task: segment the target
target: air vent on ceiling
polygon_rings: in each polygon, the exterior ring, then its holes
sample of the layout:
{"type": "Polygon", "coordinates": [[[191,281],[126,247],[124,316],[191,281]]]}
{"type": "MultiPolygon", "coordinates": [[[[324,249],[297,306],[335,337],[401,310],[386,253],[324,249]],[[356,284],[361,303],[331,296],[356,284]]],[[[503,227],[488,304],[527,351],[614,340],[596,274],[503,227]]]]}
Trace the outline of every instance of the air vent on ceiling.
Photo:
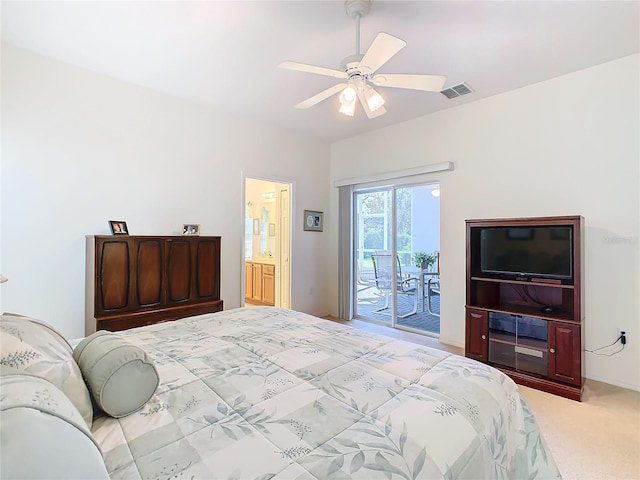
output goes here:
{"type": "Polygon", "coordinates": [[[465,83],[462,83],[446,89],[440,92],[448,98],[452,99],[472,92],[471,88],[465,83]]]}

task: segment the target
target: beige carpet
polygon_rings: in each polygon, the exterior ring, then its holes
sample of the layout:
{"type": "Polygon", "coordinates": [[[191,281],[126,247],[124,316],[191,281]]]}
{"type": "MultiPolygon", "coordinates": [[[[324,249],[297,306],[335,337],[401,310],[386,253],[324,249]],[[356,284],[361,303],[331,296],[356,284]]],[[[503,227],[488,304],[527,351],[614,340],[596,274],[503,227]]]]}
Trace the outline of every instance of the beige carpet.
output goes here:
{"type": "MultiPolygon", "coordinates": [[[[625,389],[598,382],[587,380],[582,403],[522,386],[520,388],[534,413],[562,475],[565,480],[640,480],[640,392],[625,389]]],[[[338,321],[354,327],[392,337],[410,341],[459,354],[464,354],[461,349],[442,344],[436,339],[365,322],[355,320],[350,322],[338,321]]]]}
{"type": "Polygon", "coordinates": [[[599,382],[586,380],[582,403],[522,386],[520,388],[532,409],[564,479],[569,480],[640,479],[640,392],[633,391],[599,382]]]}

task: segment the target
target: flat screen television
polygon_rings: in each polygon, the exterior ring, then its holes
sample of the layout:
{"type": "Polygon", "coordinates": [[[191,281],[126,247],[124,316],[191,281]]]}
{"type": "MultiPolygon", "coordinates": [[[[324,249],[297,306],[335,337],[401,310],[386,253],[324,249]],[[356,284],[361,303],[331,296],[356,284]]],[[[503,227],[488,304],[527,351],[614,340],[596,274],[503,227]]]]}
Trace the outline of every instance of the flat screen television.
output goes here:
{"type": "Polygon", "coordinates": [[[551,279],[563,281],[573,280],[573,226],[534,226],[530,227],[487,227],[480,230],[480,270],[482,274],[501,278],[529,280],[536,278],[551,279]]]}

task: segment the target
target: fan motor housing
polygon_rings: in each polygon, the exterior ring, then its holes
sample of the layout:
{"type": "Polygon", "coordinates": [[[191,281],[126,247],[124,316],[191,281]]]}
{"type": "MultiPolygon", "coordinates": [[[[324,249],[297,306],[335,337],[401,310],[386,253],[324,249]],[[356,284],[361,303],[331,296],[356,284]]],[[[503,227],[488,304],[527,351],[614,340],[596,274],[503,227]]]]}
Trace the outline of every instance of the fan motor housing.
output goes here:
{"type": "Polygon", "coordinates": [[[343,59],[340,65],[341,70],[343,70],[348,76],[353,73],[357,70],[361,60],[364,56],[361,54],[354,54],[356,55],[351,55],[343,59]]]}

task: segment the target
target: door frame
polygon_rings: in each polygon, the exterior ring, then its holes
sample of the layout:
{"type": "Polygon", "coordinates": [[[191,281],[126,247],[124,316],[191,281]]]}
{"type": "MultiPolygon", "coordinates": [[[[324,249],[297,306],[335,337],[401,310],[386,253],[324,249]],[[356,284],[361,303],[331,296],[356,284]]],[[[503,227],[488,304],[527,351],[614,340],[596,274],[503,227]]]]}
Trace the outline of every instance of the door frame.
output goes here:
{"type": "MultiPolygon", "coordinates": [[[[245,263],[244,238],[245,229],[244,224],[246,212],[246,186],[247,180],[255,180],[279,184],[286,184],[289,188],[289,207],[290,217],[288,233],[289,255],[288,269],[283,269],[280,260],[276,274],[278,279],[276,282],[276,305],[281,305],[280,301],[282,297],[281,287],[285,274],[288,278],[288,291],[289,305],[285,308],[291,308],[292,299],[291,296],[291,282],[293,266],[293,252],[292,248],[293,220],[290,213],[294,211],[295,187],[295,182],[293,178],[254,174],[241,171],[241,205],[242,239],[243,245],[240,251],[240,294],[239,305],[245,305],[245,263]]],[[[281,240],[279,236],[275,239],[279,250],[281,240]]],[[[276,230],[280,233],[279,229],[276,230]]]]}

